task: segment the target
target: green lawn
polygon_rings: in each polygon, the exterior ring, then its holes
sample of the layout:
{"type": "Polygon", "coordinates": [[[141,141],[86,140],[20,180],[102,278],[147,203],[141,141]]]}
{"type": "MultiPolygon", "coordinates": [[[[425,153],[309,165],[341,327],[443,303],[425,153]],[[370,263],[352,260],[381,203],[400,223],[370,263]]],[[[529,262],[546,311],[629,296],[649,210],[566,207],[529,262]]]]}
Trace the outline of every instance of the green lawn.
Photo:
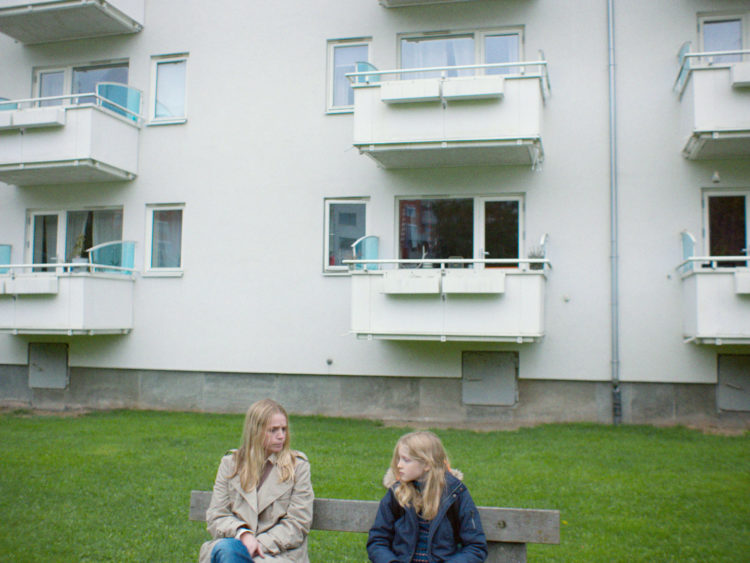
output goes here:
{"type": "MultiPolygon", "coordinates": [[[[689,429],[575,424],[542,426],[510,432],[437,431],[449,451],[453,466],[462,470],[477,505],[559,509],[561,513],[561,545],[528,547],[530,561],[602,561],[747,562],[750,558],[750,432],[740,436],[706,435],[689,429]]],[[[74,417],[40,416],[22,412],[0,414],[0,561],[156,561],[195,561],[200,543],[208,538],[204,524],[188,521],[189,490],[211,488],[220,455],[238,443],[243,417],[235,415],[117,411],[74,417]]],[[[369,421],[315,417],[291,417],[293,445],[307,453],[312,463],[314,489],[318,497],[379,499],[384,491],[380,483],[396,439],[407,430],[383,426],[369,421]]],[[[310,555],[313,562],[365,561],[365,535],[315,532],[310,537],[310,555]]]]}

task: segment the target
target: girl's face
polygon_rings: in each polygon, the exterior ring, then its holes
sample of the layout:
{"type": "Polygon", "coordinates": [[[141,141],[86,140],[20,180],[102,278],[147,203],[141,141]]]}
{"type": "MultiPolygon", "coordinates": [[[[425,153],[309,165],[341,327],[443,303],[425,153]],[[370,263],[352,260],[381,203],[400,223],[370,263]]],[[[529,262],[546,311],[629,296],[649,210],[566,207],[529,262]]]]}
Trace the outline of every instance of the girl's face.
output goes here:
{"type": "Polygon", "coordinates": [[[399,473],[398,477],[401,482],[405,483],[421,479],[426,470],[426,466],[424,463],[414,459],[410,456],[408,448],[402,445],[398,450],[398,457],[397,468],[399,473]]]}
{"type": "Polygon", "coordinates": [[[281,413],[276,413],[271,416],[268,424],[266,427],[263,446],[264,446],[266,457],[272,453],[279,453],[283,448],[286,438],[288,429],[286,417],[281,413]]]}

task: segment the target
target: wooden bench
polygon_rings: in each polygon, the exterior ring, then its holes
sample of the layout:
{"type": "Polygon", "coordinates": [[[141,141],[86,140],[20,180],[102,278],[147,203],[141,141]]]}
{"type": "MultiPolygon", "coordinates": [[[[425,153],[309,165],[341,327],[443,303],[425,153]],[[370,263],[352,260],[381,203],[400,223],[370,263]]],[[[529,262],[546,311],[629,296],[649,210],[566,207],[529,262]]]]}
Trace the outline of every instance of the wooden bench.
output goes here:
{"type": "MultiPolygon", "coordinates": [[[[484,531],[488,542],[489,554],[487,561],[493,563],[505,562],[520,563],[526,562],[526,543],[559,544],[559,533],[560,519],[558,510],[520,509],[489,507],[478,507],[484,531]]],[[[316,498],[314,502],[312,530],[356,532],[368,532],[375,518],[379,501],[351,500],[316,498]]],[[[205,521],[206,513],[211,497],[211,491],[192,491],[190,503],[190,521],[205,521]]],[[[363,560],[365,555],[363,545],[363,560]]]]}

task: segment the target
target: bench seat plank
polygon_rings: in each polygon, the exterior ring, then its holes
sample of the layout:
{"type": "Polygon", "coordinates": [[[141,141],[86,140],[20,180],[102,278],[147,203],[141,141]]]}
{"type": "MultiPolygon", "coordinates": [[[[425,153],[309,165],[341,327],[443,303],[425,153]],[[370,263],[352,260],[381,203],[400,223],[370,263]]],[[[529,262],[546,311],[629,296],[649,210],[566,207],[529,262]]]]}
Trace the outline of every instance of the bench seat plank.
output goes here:
{"type": "MultiPolygon", "coordinates": [[[[488,542],[498,542],[524,544],[533,543],[558,544],[560,540],[559,511],[554,510],[501,508],[491,507],[478,507],[482,523],[488,542]]],[[[312,529],[319,530],[357,532],[368,532],[374,521],[379,501],[315,498],[313,512],[314,516],[312,529]]],[[[205,514],[211,499],[211,491],[191,491],[190,519],[196,521],[205,521],[205,514]]]]}

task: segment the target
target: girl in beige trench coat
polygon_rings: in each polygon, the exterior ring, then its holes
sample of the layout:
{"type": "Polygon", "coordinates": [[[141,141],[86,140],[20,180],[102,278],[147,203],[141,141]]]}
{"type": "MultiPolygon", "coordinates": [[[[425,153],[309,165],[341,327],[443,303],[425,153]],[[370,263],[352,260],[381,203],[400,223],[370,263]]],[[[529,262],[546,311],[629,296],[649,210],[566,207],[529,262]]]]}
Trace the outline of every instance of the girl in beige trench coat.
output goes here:
{"type": "Polygon", "coordinates": [[[312,522],[314,494],[311,483],[309,462],[303,453],[289,449],[288,416],[281,405],[268,398],[252,404],[248,409],[243,430],[242,446],[224,456],[220,463],[206,517],[208,531],[214,539],[201,545],[199,563],[260,562],[267,563],[307,563],[307,537],[312,522]]]}

